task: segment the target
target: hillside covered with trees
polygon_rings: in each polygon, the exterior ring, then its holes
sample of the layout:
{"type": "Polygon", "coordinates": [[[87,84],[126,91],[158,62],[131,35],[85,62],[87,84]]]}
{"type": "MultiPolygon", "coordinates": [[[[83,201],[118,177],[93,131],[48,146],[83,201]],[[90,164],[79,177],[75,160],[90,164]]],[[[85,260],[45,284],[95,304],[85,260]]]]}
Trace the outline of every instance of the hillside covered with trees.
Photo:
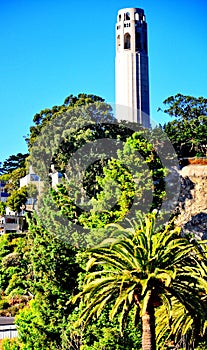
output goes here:
{"type": "Polygon", "coordinates": [[[180,95],[172,96],[164,101],[165,112],[175,119],[150,131],[126,122],[119,123],[115,120],[111,106],[99,96],[81,94],[67,97],[62,105],[43,110],[35,115],[27,138],[28,154],[19,153],[2,162],[0,180],[5,181],[9,196],[6,203],[0,203],[1,216],[5,214],[5,204],[18,213],[25,204],[29,194],[37,197],[32,186],[19,188],[19,179],[26,175],[31,164],[44,183],[36,210],[26,214],[27,226],[21,233],[7,233],[0,236],[0,316],[15,316],[19,337],[15,340],[3,341],[3,350],[52,350],[141,349],[148,350],[178,348],[202,350],[206,348],[207,292],[207,249],[204,241],[196,241],[191,237],[181,237],[180,230],[174,223],[174,213],[163,210],[163,203],[169,195],[166,183],[166,177],[171,166],[178,163],[177,158],[206,157],[207,99],[180,95]],[[51,165],[62,177],[61,183],[52,188],[51,175],[51,165]],[[84,148],[88,144],[93,145],[90,149],[84,148]],[[170,149],[169,144],[174,146],[175,152],[170,149]],[[106,139],[110,146],[104,147],[106,139]],[[79,154],[81,148],[85,151],[79,154]]]}

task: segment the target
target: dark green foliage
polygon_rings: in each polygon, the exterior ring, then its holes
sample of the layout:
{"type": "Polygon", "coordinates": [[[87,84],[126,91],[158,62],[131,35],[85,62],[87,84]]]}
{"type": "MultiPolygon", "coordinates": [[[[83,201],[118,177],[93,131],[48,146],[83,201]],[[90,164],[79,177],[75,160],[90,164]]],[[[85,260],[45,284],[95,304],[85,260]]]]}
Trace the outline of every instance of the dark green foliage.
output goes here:
{"type": "MultiPolygon", "coordinates": [[[[16,317],[20,335],[19,344],[6,342],[4,350],[72,350],[76,349],[87,350],[141,350],[141,332],[140,323],[135,316],[137,327],[134,327],[133,309],[129,310],[128,326],[123,319],[125,326],[121,337],[119,323],[123,316],[120,309],[112,321],[108,316],[111,304],[106,304],[106,310],[102,310],[98,319],[94,317],[85,328],[74,328],[75,323],[86,305],[82,303],[70,304],[71,299],[81,288],[88,273],[85,268],[87,254],[84,249],[100,242],[111,235],[114,229],[105,225],[120,221],[128,228],[128,221],[123,222],[128,213],[135,218],[140,211],[147,212],[161,207],[165,194],[165,186],[164,179],[166,172],[161,159],[167,159],[168,163],[174,165],[174,160],[171,150],[166,145],[166,138],[160,127],[153,130],[145,130],[137,125],[136,133],[130,123],[118,124],[114,119],[111,106],[105,103],[103,99],[94,95],[79,94],[77,97],[72,95],[68,96],[62,105],[43,110],[35,115],[33,120],[35,125],[31,127],[28,140],[31,164],[42,174],[46,174],[46,186],[39,201],[38,216],[35,214],[29,221],[29,232],[17,238],[6,235],[0,238],[0,288],[4,296],[1,302],[2,307],[11,307],[10,302],[24,295],[27,300],[27,304],[16,317]],[[75,164],[74,168],[69,169],[68,162],[75,152],[86,144],[104,138],[114,140],[115,144],[123,143],[124,148],[115,155],[99,151],[99,159],[85,169],[80,190],[79,163],[75,164]],[[48,179],[51,164],[64,175],[66,174],[66,180],[56,189],[51,191],[51,185],[48,179]],[[75,205],[81,201],[82,188],[86,191],[91,206],[89,211],[85,203],[81,206],[75,205]],[[79,232],[74,223],[78,224],[84,230],[79,232]],[[76,176],[70,177],[71,172],[76,176]],[[141,203],[144,197],[145,203],[141,203]]],[[[203,133],[206,137],[206,100],[190,98],[179,94],[164,101],[171,107],[164,111],[177,118],[175,122],[168,123],[164,128],[180,155],[187,150],[194,154],[205,150],[203,133]],[[196,143],[191,136],[196,127],[196,143]],[[192,118],[188,117],[192,111],[192,118]],[[183,134],[185,145],[182,140],[183,134]]],[[[25,166],[12,169],[12,163],[8,164],[8,185],[8,190],[11,194],[10,199],[12,208],[19,210],[25,200],[25,189],[18,190],[19,180],[25,173],[25,166]]],[[[26,194],[36,199],[38,190],[31,185],[26,194]]],[[[100,276],[105,268],[100,264],[100,276]]],[[[19,302],[21,310],[24,302],[19,302]]],[[[18,306],[14,302],[13,311],[18,306]]],[[[137,272],[132,272],[134,279],[137,272]]],[[[16,161],[12,157],[8,161],[16,161]]],[[[97,148],[92,151],[97,154],[97,148]]]]}
{"type": "Polygon", "coordinates": [[[16,292],[19,292],[16,294],[21,295],[25,294],[27,286],[27,277],[28,273],[27,271],[28,265],[28,261],[25,256],[27,249],[26,243],[26,239],[24,235],[20,236],[13,234],[5,234],[0,238],[1,246],[1,253],[0,257],[1,261],[1,288],[6,295],[15,296],[16,292]]]}
{"type": "Polygon", "coordinates": [[[91,211],[83,210],[84,206],[81,196],[81,190],[78,189],[81,181],[77,180],[77,184],[74,183],[74,178],[67,173],[68,181],[59,185],[56,190],[52,190],[52,195],[61,212],[69,221],[73,221],[86,228],[104,227],[108,223],[115,222],[123,220],[129,212],[132,218],[137,211],[142,212],[147,212],[155,208],[159,208],[165,195],[165,187],[164,182],[165,170],[159,157],[156,153],[153,145],[147,141],[150,136],[146,137],[144,129],[131,135],[129,130],[128,139],[125,138],[125,142],[123,147],[123,151],[119,151],[116,159],[112,157],[108,160],[103,157],[103,160],[86,169],[83,183],[89,197],[91,198],[90,203],[92,207],[91,211]],[[74,193],[74,186],[77,194],[76,199],[70,195],[72,188],[74,193]],[[81,208],[74,204],[81,201],[82,205],[81,208]]]}
{"type": "Polygon", "coordinates": [[[53,106],[51,109],[47,108],[34,115],[33,121],[35,124],[35,126],[30,127],[30,135],[26,138],[29,148],[33,145],[37,137],[40,133],[43,127],[44,127],[51,121],[57,117],[76,107],[80,107],[86,105],[98,102],[105,102],[103,101],[105,100],[100,97],[95,95],[79,94],[77,97],[72,95],[68,96],[65,100],[63,104],[64,105],[57,106],[53,106]]]}
{"type": "MultiPolygon", "coordinates": [[[[78,316],[78,305],[72,306],[68,301],[78,288],[78,280],[84,279],[84,272],[81,271],[82,263],[76,260],[76,253],[80,251],[80,247],[87,246],[101,241],[109,232],[103,227],[109,222],[117,221],[124,218],[136,200],[139,204],[144,191],[153,193],[153,201],[150,200],[146,210],[153,209],[161,204],[164,193],[164,170],[158,155],[149,140],[156,136],[137,126],[138,133],[132,136],[133,132],[129,124],[119,125],[114,120],[111,107],[103,102],[99,97],[84,95],[80,95],[76,98],[72,96],[68,98],[63,106],[45,110],[35,117],[36,126],[31,133],[30,142],[30,159],[34,160],[34,168],[47,175],[52,161],[56,169],[64,173],[67,167],[67,176],[69,180],[56,191],[53,190],[53,199],[49,191],[46,187],[39,201],[38,214],[39,218],[35,217],[30,221],[28,240],[31,282],[29,289],[34,296],[27,307],[21,312],[16,321],[19,326],[20,337],[26,349],[67,349],[71,346],[71,338],[74,342],[73,322],[78,316]],[[92,202],[92,209],[89,215],[74,205],[73,198],[69,198],[72,190],[76,197],[80,195],[78,177],[71,177],[67,165],[70,158],[76,151],[88,142],[105,138],[112,139],[118,146],[121,141],[125,143],[123,151],[118,154],[115,160],[112,153],[106,156],[105,151],[100,152],[98,160],[87,168],[83,177],[83,186],[92,202]],[[95,228],[87,231],[87,237],[77,232],[71,224],[78,220],[83,227],[95,228]],[[115,193],[114,204],[111,209],[111,198],[115,193]],[[136,174],[131,170],[132,164],[136,167],[136,174]],[[113,181],[118,188],[113,192],[113,181]],[[72,236],[74,245],[70,246],[72,236]],[[49,161],[42,164],[45,159],[49,161]],[[141,158],[136,154],[141,153],[141,158]],[[145,165],[143,169],[143,158],[145,165]]],[[[121,338],[116,321],[111,323],[105,313],[98,322],[91,323],[81,336],[82,346],[86,349],[96,349],[98,345],[105,349],[131,349],[140,347],[140,331],[129,326],[121,338]]],[[[79,169],[76,163],[77,168],[72,168],[72,173],[78,174],[79,169]]],[[[80,254],[84,261],[84,253],[80,254]]]]}
{"type": "Polygon", "coordinates": [[[164,125],[164,130],[167,134],[171,141],[179,157],[192,157],[197,156],[201,157],[207,155],[207,144],[206,140],[207,128],[207,99],[200,97],[196,98],[192,96],[187,96],[180,94],[167,98],[163,103],[168,107],[163,111],[176,119],[164,125]]]}
{"type": "MultiPolygon", "coordinates": [[[[109,320],[109,312],[111,307],[111,303],[103,310],[99,318],[95,318],[91,320],[86,327],[77,328],[77,321],[79,320],[80,314],[85,305],[81,302],[77,304],[72,313],[69,315],[63,339],[63,349],[71,349],[96,350],[100,349],[105,350],[105,349],[128,350],[141,350],[141,325],[140,321],[135,329],[133,322],[133,312],[130,314],[129,323],[126,327],[122,335],[120,334],[119,321],[119,316],[114,318],[114,320],[109,320]]],[[[79,290],[81,290],[87,275],[86,268],[88,257],[88,251],[81,252],[79,249],[76,259],[82,270],[78,277],[79,286],[79,290]]]]}
{"type": "Polygon", "coordinates": [[[21,210],[21,209],[25,204],[27,200],[27,188],[25,185],[17,190],[13,190],[6,203],[9,208],[15,212],[19,213],[21,210]]]}
{"type": "Polygon", "coordinates": [[[18,340],[14,339],[4,339],[2,345],[2,350],[20,350],[21,348],[19,343],[18,340]]]}
{"type": "Polygon", "coordinates": [[[9,234],[5,234],[1,236],[0,237],[0,274],[0,287],[1,291],[3,291],[5,290],[7,285],[8,285],[8,279],[6,275],[5,270],[2,263],[3,259],[14,250],[12,248],[9,244],[9,234]]]}
{"type": "Polygon", "coordinates": [[[206,293],[206,246],[201,247],[196,242],[192,243],[186,238],[181,238],[179,228],[173,229],[169,223],[162,230],[156,229],[155,220],[155,214],[148,214],[143,221],[133,221],[130,227],[126,229],[116,224],[111,225],[115,228],[115,237],[111,236],[99,245],[89,250],[90,258],[87,265],[87,271],[91,271],[86,276],[81,292],[73,298],[74,304],[80,297],[84,304],[76,324],[80,327],[88,326],[89,322],[101,316],[104,308],[111,310],[108,318],[112,321],[117,314],[119,318],[121,332],[129,322],[129,315],[133,311],[135,328],[139,317],[142,321],[142,347],[146,349],[156,349],[155,322],[155,314],[157,320],[158,335],[163,335],[163,330],[172,334],[178,339],[178,335],[184,335],[195,331],[202,333],[205,328],[205,322],[207,314],[206,293]],[[154,314],[156,309],[162,312],[154,314]],[[165,320],[161,319],[165,314],[165,320]]]}
{"type": "Polygon", "coordinates": [[[12,233],[8,234],[5,234],[0,237],[0,289],[2,296],[2,300],[0,310],[0,314],[4,316],[9,314],[14,316],[18,311],[21,308],[27,303],[30,297],[28,293],[29,282],[30,276],[28,271],[28,267],[29,263],[27,257],[27,242],[26,238],[24,234],[19,234],[12,233]]]}
{"type": "Polygon", "coordinates": [[[38,193],[38,189],[36,185],[32,183],[29,183],[27,187],[27,195],[29,198],[33,198],[36,199],[38,195],[39,191],[38,193]]]}
{"type": "Polygon", "coordinates": [[[4,215],[6,210],[6,206],[5,202],[0,202],[0,215],[4,215]]]}
{"type": "Polygon", "coordinates": [[[18,168],[23,168],[25,167],[25,163],[26,159],[27,158],[29,154],[28,153],[26,154],[19,153],[16,155],[12,155],[2,163],[2,167],[0,168],[0,172],[1,174],[10,173],[14,170],[18,168]]]}
{"type": "Polygon", "coordinates": [[[20,185],[20,179],[26,175],[26,169],[24,168],[16,168],[18,169],[14,169],[11,173],[7,173],[0,176],[0,178],[1,180],[5,181],[5,189],[10,195],[14,190],[18,190],[20,185]]]}
{"type": "MultiPolygon", "coordinates": [[[[113,321],[109,320],[108,312],[110,307],[110,304],[109,307],[101,313],[99,319],[95,319],[91,321],[85,329],[74,329],[74,324],[77,320],[79,316],[77,312],[72,314],[69,318],[66,332],[67,336],[67,340],[68,348],[71,349],[76,346],[84,350],[109,350],[113,349],[120,350],[141,350],[141,323],[135,328],[133,324],[132,316],[128,325],[124,331],[122,336],[120,333],[118,316],[113,321]]],[[[78,308],[81,309],[81,304],[78,308]]]]}
{"type": "Polygon", "coordinates": [[[65,321],[73,309],[67,302],[73,292],[77,287],[77,276],[80,271],[79,267],[75,261],[76,249],[55,237],[52,232],[48,232],[40,224],[38,218],[33,218],[30,222],[28,237],[30,268],[31,270],[30,291],[34,296],[34,298],[25,309],[22,310],[16,320],[19,327],[20,336],[25,348],[39,350],[52,349],[56,350],[61,346],[62,338],[65,326],[65,321]]]}

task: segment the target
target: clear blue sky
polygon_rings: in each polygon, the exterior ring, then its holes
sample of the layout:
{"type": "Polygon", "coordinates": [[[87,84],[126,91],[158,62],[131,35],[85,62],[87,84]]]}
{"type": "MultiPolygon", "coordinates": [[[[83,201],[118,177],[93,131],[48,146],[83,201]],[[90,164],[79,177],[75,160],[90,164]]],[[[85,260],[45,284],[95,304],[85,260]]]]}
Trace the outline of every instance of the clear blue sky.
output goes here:
{"type": "Polygon", "coordinates": [[[165,98],[178,92],[195,96],[207,96],[207,5],[206,0],[144,0],[134,1],[122,0],[118,1],[110,0],[0,0],[0,69],[1,145],[0,162],[10,155],[28,151],[23,136],[27,134],[32,123],[33,116],[42,109],[63,103],[65,97],[71,94],[75,95],[81,92],[97,94],[104,98],[109,102],[114,102],[115,94],[114,68],[115,50],[115,24],[118,9],[126,7],[139,7],[144,9],[147,17],[150,66],[150,85],[151,115],[153,119],[163,123],[167,117],[161,113],[157,113],[157,109],[165,98]]]}

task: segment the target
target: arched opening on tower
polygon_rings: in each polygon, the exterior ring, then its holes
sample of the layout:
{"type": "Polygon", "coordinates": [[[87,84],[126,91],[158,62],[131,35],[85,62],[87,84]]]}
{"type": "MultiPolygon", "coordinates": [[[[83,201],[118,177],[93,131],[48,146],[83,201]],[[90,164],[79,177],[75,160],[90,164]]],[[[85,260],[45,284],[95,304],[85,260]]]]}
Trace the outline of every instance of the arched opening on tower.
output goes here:
{"type": "Polygon", "coordinates": [[[135,13],[135,20],[139,21],[139,13],[135,13]]]}
{"type": "Polygon", "coordinates": [[[128,11],[125,15],[125,20],[130,20],[130,13],[128,11]]]}
{"type": "Polygon", "coordinates": [[[118,35],[117,38],[117,51],[121,50],[120,49],[120,35],[118,35]]]}
{"type": "Polygon", "coordinates": [[[126,33],[124,36],[124,49],[130,49],[131,47],[131,37],[129,33],[126,33]]]}

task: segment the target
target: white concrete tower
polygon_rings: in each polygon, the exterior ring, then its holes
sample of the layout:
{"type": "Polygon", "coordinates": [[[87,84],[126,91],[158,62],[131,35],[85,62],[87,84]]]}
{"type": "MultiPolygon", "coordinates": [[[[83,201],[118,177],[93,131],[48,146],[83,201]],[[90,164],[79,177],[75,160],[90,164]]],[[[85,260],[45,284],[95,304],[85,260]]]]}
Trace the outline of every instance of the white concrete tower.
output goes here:
{"type": "Polygon", "coordinates": [[[145,127],[150,127],[149,108],[149,87],[148,64],[147,25],[144,10],[137,8],[124,8],[126,9],[119,10],[116,25],[116,95],[117,117],[119,119],[124,119],[133,122],[137,122],[145,127]],[[119,106],[128,106],[127,113],[124,113],[119,106]]]}

